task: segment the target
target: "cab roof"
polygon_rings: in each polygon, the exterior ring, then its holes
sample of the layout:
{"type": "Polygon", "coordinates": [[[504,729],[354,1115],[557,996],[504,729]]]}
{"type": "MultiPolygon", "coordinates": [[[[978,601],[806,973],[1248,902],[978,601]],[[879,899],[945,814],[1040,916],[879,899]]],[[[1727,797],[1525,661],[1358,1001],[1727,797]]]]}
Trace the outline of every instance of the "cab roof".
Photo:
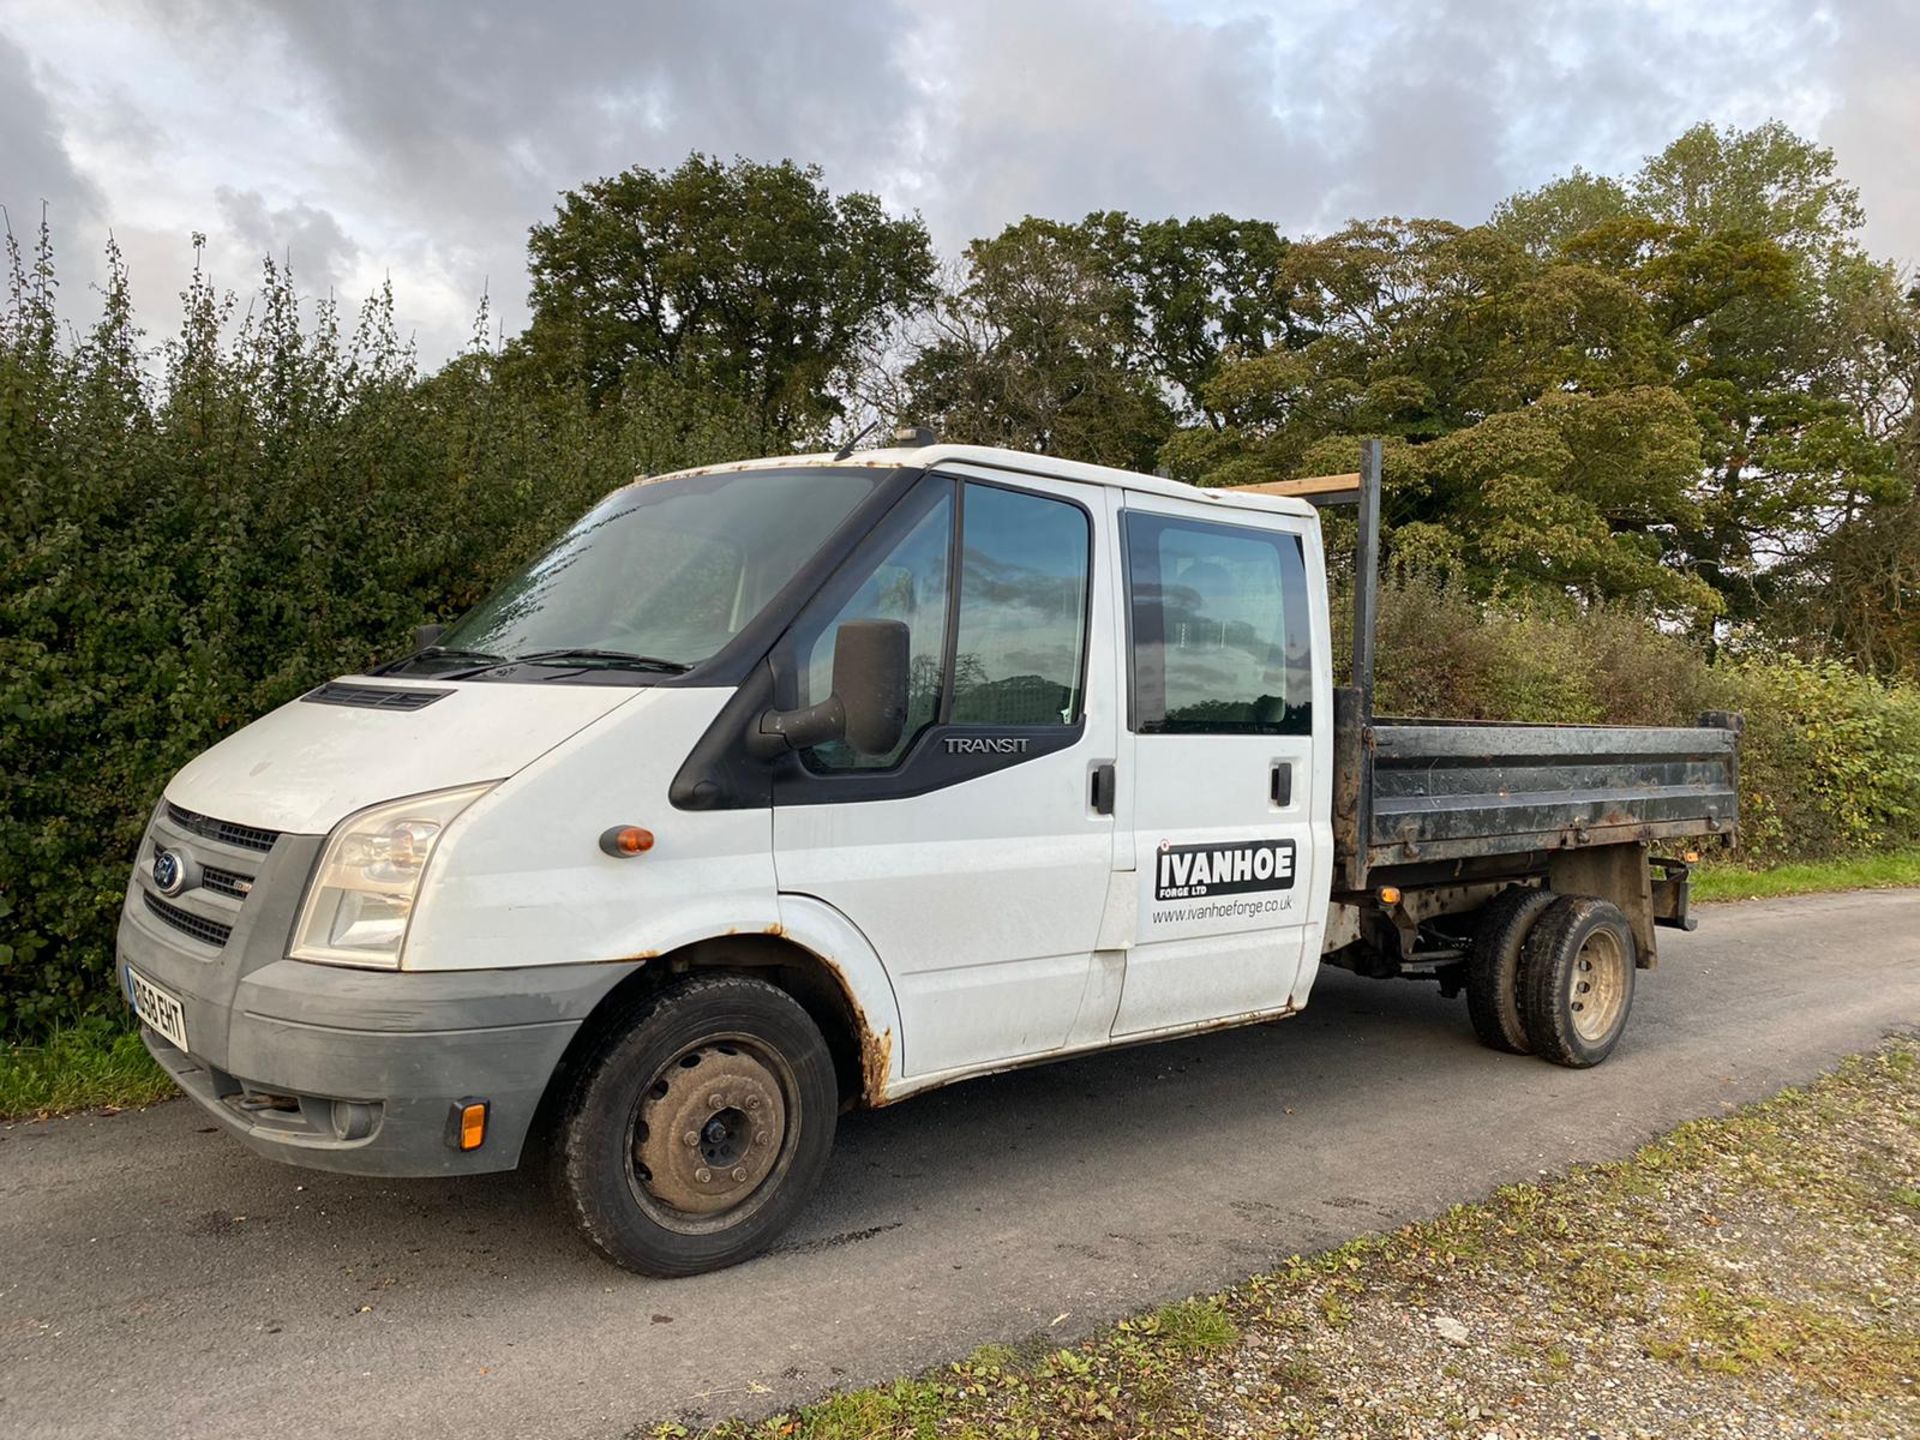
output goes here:
{"type": "Polygon", "coordinates": [[[831,452],[778,456],[699,467],[648,477],[649,481],[734,471],[817,467],[933,468],[943,464],[963,464],[1013,473],[1107,486],[1233,508],[1301,516],[1315,515],[1314,507],[1304,500],[1231,488],[1205,488],[1166,478],[1040,454],[993,447],[938,443],[929,445],[867,449],[838,460],[831,452]]]}

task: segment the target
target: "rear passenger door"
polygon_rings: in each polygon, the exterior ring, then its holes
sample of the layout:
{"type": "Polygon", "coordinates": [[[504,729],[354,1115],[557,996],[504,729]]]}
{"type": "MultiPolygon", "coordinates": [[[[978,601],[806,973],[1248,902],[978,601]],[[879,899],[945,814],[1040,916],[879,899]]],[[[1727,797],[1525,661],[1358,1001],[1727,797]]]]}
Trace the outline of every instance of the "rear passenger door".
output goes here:
{"type": "MultiPolygon", "coordinates": [[[[902,502],[800,617],[774,656],[782,706],[808,705],[829,693],[836,626],[849,619],[898,619],[910,630],[911,680],[907,729],[892,754],[859,756],[840,741],[811,748],[775,772],[775,863],[782,893],[810,895],[837,908],[863,932],[890,974],[901,1018],[902,1069],[913,1078],[1045,1054],[1064,1046],[1080,1022],[1113,867],[1115,820],[1092,793],[1093,774],[1114,760],[1119,726],[1113,582],[1095,556],[1100,489],[1044,479],[993,481],[935,474],[902,502]]],[[[1093,1023],[1095,1038],[1105,1038],[1115,999],[1109,986],[1093,1023]]]]}
{"type": "Polygon", "coordinates": [[[1315,635],[1326,631],[1307,564],[1305,520],[1130,492],[1118,507],[1128,632],[1126,650],[1128,714],[1122,791],[1131,831],[1120,843],[1134,871],[1132,928],[1114,1036],[1131,1036],[1284,1009],[1292,1003],[1311,932],[1316,946],[1328,875],[1316,873],[1314,740],[1316,701],[1315,635]]]}

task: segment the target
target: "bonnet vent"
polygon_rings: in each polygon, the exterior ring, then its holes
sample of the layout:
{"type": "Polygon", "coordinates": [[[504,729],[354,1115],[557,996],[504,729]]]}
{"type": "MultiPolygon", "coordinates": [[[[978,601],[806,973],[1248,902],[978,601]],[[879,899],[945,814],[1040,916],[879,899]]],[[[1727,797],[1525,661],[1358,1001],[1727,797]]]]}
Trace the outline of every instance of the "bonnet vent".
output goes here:
{"type": "Polygon", "coordinates": [[[397,711],[417,711],[452,693],[446,689],[422,689],[376,686],[334,681],[323,684],[300,698],[312,703],[397,711]]]}

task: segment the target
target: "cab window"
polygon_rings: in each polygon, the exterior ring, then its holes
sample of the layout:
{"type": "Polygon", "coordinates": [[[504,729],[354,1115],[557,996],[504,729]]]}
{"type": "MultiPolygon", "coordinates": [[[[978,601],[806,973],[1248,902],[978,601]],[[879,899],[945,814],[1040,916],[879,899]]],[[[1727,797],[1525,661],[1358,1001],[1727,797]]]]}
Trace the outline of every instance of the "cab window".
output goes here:
{"type": "Polygon", "coordinates": [[[950,720],[961,725],[1068,725],[1080,712],[1087,611],[1090,535],[1087,514],[1074,504],[1035,494],[969,482],[963,489],[963,543],[950,720]]]}
{"type": "Polygon", "coordinates": [[[802,628],[802,704],[811,704],[830,695],[837,628],[843,621],[863,619],[897,620],[907,624],[910,640],[910,676],[907,721],[898,745],[886,755],[862,755],[842,741],[830,741],[801,752],[805,763],[818,770],[883,769],[894,766],[923,730],[937,719],[944,695],[945,651],[954,508],[951,485],[939,485],[896,530],[898,537],[856,581],[852,595],[817,619],[810,619],[802,628]]]}
{"type": "Polygon", "coordinates": [[[1091,521],[1079,505],[1040,494],[983,483],[935,479],[896,517],[890,517],[877,559],[859,560],[796,630],[801,705],[813,703],[830,693],[837,626],[853,619],[897,619],[909,626],[911,662],[908,719],[900,743],[886,755],[861,755],[839,740],[802,751],[804,764],[821,773],[880,770],[897,766],[926,728],[939,722],[962,727],[1065,727],[1077,723],[1083,706],[1091,547],[1091,521]]]}

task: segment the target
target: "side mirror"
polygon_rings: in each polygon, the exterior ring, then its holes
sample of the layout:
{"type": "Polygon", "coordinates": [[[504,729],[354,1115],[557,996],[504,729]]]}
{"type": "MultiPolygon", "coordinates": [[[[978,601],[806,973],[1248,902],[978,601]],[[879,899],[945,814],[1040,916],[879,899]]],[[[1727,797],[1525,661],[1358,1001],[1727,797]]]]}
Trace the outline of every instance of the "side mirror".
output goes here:
{"type": "Polygon", "coordinates": [[[860,755],[885,755],[899,743],[906,721],[910,659],[910,634],[905,622],[893,620],[852,620],[841,623],[836,632],[831,694],[825,699],[797,710],[763,712],[751,737],[754,751],[765,757],[842,738],[860,755]]]}
{"type": "Polygon", "coordinates": [[[416,652],[426,649],[438,643],[445,634],[448,627],[440,623],[429,623],[416,626],[413,632],[413,647],[416,652]]]}
{"type": "Polygon", "coordinates": [[[910,659],[910,632],[906,623],[896,620],[864,620],[843,622],[837,629],[832,688],[844,709],[845,739],[856,752],[867,755],[885,755],[899,744],[907,718],[910,659]]]}

